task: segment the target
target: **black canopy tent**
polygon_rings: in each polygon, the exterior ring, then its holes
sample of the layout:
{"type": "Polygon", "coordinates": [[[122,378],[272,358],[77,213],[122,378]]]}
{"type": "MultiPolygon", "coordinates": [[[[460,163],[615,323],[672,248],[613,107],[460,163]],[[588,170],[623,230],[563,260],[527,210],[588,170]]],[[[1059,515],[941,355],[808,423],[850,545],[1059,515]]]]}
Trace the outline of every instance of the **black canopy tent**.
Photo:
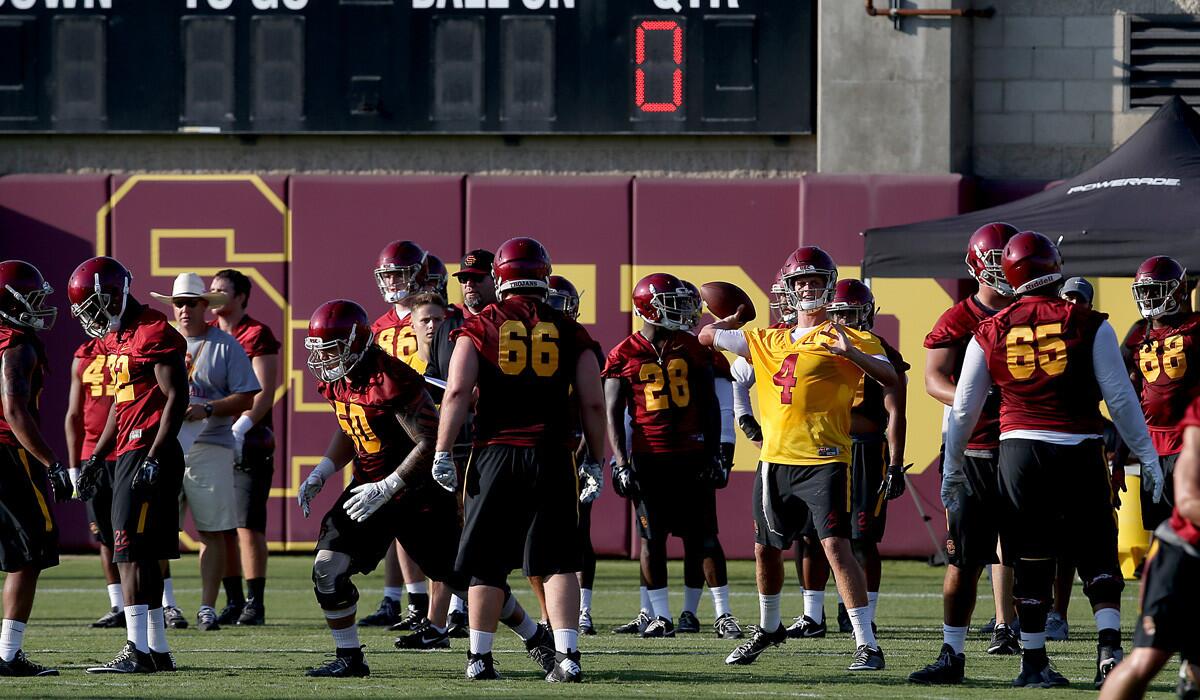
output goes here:
{"type": "Polygon", "coordinates": [[[1040,231],[1055,240],[1063,236],[1061,247],[1067,272],[1072,275],[1099,276],[1130,276],[1142,261],[1154,254],[1171,255],[1190,268],[1200,269],[1200,116],[1178,96],[1163,105],[1136,133],[1098,165],[1050,189],[1007,204],[944,219],[866,230],[863,277],[925,277],[949,279],[966,277],[964,259],[966,239],[979,225],[1004,220],[1020,229],[1040,231]]]}

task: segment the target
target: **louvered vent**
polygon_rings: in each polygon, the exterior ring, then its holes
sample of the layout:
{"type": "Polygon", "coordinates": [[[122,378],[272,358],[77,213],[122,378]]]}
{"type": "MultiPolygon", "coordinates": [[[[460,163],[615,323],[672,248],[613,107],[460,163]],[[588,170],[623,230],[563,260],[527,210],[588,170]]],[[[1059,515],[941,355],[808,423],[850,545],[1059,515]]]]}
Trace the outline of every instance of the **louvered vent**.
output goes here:
{"type": "Polygon", "coordinates": [[[1200,16],[1163,16],[1157,17],[1131,16],[1129,20],[1128,54],[1129,108],[1158,107],[1176,94],[1192,105],[1200,105],[1200,16]]]}

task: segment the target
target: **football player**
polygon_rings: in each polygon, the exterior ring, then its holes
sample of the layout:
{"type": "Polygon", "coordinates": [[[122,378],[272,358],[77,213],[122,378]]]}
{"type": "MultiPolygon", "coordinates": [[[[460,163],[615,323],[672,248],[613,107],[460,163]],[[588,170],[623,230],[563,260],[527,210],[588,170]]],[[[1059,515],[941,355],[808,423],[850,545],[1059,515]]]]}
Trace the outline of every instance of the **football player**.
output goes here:
{"type": "Polygon", "coordinates": [[[3,411],[0,421],[0,508],[4,513],[4,527],[0,529],[0,569],[6,572],[3,590],[3,620],[0,626],[0,676],[57,676],[59,672],[28,659],[22,649],[23,637],[32,608],[40,571],[58,565],[58,528],[50,508],[51,500],[69,500],[74,489],[68,472],[44,438],[38,424],[38,397],[43,387],[47,361],[44,346],[36,334],[52,327],[58,310],[43,303],[52,290],[35,266],[23,261],[11,260],[0,263],[0,401],[3,411]]]}
{"type": "MultiPolygon", "coordinates": [[[[999,489],[998,469],[999,437],[999,392],[992,391],[966,446],[962,464],[972,485],[971,496],[963,501],[957,511],[947,513],[947,567],[943,587],[943,645],[935,662],[909,675],[909,681],[926,684],[959,684],[965,676],[965,640],[975,603],[979,579],[985,566],[992,566],[995,607],[995,621],[987,651],[994,654],[1019,654],[1011,589],[1012,570],[998,557],[999,527],[1003,517],[1005,500],[999,489]]],[[[948,415],[966,351],[976,327],[1012,303],[1013,293],[1002,272],[1003,247],[1019,231],[1009,224],[998,222],[979,227],[969,238],[965,260],[969,274],[978,284],[976,293],[945,311],[925,338],[926,358],[925,383],[927,394],[945,405],[948,415]]]]}
{"type": "Polygon", "coordinates": [[[1017,299],[1005,309],[978,325],[966,352],[947,429],[941,499],[949,512],[954,514],[976,489],[965,469],[964,452],[994,383],[999,388],[1001,401],[999,472],[1000,490],[1008,504],[1000,528],[1015,571],[1014,590],[1023,650],[1020,675],[1012,682],[1016,686],[1052,687],[1066,685],[1068,680],[1051,667],[1045,649],[1045,626],[1058,553],[1070,549],[1094,612],[1099,637],[1095,682],[1098,688],[1121,657],[1120,596],[1124,583],[1118,563],[1116,524],[1102,438],[1103,420],[1097,404],[1102,397],[1122,438],[1141,462],[1144,488],[1153,489],[1153,501],[1161,500],[1163,484],[1160,463],[1121,357],[1116,336],[1105,315],[1059,298],[1062,260],[1056,245],[1040,233],[1025,231],[1010,238],[1003,251],[1003,272],[1017,299]]]}
{"type": "Polygon", "coordinates": [[[851,454],[850,405],[863,372],[887,388],[898,385],[899,377],[875,337],[827,320],[826,307],[832,298],[838,273],[831,256],[813,245],[796,249],[784,264],[782,280],[790,304],[797,314],[796,329],[740,329],[742,324],[734,315],[706,327],[699,335],[702,343],[749,358],[754,368],[762,418],[763,448],[755,486],[756,569],[760,601],[760,626],[751,639],[737,647],[726,659],[727,664],[750,664],[767,648],[784,642],[787,634],[780,615],[783,568],[782,553],[798,538],[810,513],[847,605],[857,647],[849,671],[883,670],[884,655],[873,635],[865,576],[850,547],[849,476],[851,454]]]}
{"type": "Polygon", "coordinates": [[[100,483],[109,476],[104,465],[105,459],[116,459],[111,476],[112,501],[109,512],[113,536],[113,561],[118,565],[124,597],[127,642],[111,662],[86,669],[90,673],[145,673],[176,670],[167,641],[163,606],[163,579],[160,560],[178,559],[179,497],[184,471],[184,456],[177,438],[188,404],[188,381],[185,365],[186,341],[161,312],[141,304],[130,294],[131,274],[120,262],[108,257],[96,257],[79,264],[67,282],[72,311],[87,335],[99,339],[115,394],[106,426],[81,470],[77,485],[81,499],[95,498],[100,483]]]}
{"type": "MultiPolygon", "coordinates": [[[[594,343],[582,326],[545,304],[552,264],[542,244],[530,238],[513,238],[498,248],[492,270],[500,300],[465,321],[450,337],[454,343],[433,470],[435,478],[448,490],[457,489],[457,471],[451,452],[463,426],[473,395],[477,394],[471,466],[465,478],[464,527],[456,567],[472,578],[469,592],[470,646],[466,676],[470,679],[497,679],[490,649],[508,575],[519,561],[526,576],[543,576],[557,660],[545,679],[554,682],[578,682],[581,678],[578,632],[580,548],[577,533],[580,495],[569,446],[571,441],[571,400],[578,401],[585,442],[591,455],[602,454],[605,428],[604,403],[594,343]]],[[[600,467],[595,462],[579,465],[590,480],[599,481],[600,467]]]]}

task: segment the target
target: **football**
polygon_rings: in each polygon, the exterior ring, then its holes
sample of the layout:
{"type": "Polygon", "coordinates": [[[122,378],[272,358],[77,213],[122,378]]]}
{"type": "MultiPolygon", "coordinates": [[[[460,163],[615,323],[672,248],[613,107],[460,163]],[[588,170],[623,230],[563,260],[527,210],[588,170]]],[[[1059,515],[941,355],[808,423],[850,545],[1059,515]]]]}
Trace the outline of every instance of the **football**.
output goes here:
{"type": "Polygon", "coordinates": [[[757,315],[752,301],[746,292],[739,287],[731,283],[718,281],[705,283],[700,290],[701,296],[712,315],[720,319],[738,313],[738,322],[745,323],[753,320],[757,315]]]}

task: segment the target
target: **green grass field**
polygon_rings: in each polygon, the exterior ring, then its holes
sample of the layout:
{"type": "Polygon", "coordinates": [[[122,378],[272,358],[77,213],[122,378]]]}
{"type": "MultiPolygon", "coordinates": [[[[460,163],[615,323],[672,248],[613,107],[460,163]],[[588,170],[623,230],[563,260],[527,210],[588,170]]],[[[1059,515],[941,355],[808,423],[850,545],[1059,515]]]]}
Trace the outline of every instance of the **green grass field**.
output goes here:
{"type": "MultiPolygon", "coordinates": [[[[849,635],[832,633],[824,640],[794,641],[766,652],[754,666],[728,668],[722,661],[734,644],[703,633],[664,640],[646,640],[612,635],[609,630],[637,613],[637,571],[634,561],[601,561],[593,607],[599,635],[582,639],[585,685],[568,689],[546,684],[515,636],[503,629],[497,636],[497,662],[504,681],[474,684],[463,680],[466,640],[455,640],[452,652],[398,652],[391,646],[395,635],[375,628],[362,633],[372,674],[368,679],[326,680],[304,678],[303,670],[324,661],[333,644],[312,595],[309,559],[298,556],[272,558],[267,597],[267,626],[252,628],[226,628],[216,632],[172,631],[170,640],[182,672],[149,676],[88,676],[83,667],[110,659],[124,641],[124,631],[87,628],[108,604],[95,557],[72,556],[44,574],[24,648],[32,659],[61,669],[61,678],[0,680],[0,695],[15,697],[296,697],[453,696],[522,697],[564,694],[595,696],[729,697],[750,696],[930,698],[988,697],[1027,692],[1008,688],[1018,664],[1016,657],[991,657],[984,653],[985,638],[974,632],[968,640],[967,685],[957,688],[925,688],[907,684],[906,674],[932,660],[941,644],[941,582],[944,571],[915,562],[886,562],[878,623],[888,669],[874,674],[849,674],[845,670],[853,644],[849,635]]],[[[1077,585],[1070,613],[1072,641],[1050,644],[1052,658],[1074,687],[1046,696],[1093,695],[1095,633],[1089,607],[1077,585]]],[[[731,562],[732,608],[745,624],[758,622],[752,562],[731,562]]],[[[200,592],[194,555],[173,565],[179,606],[193,620],[200,592]]],[[[373,610],[383,587],[379,571],[358,579],[364,609],[373,610]]],[[[784,598],[784,616],[798,615],[803,605],[797,588],[791,583],[784,598]]],[[[1173,693],[1175,668],[1172,664],[1152,687],[1154,694],[1173,693]]],[[[675,615],[681,602],[681,571],[677,562],[671,569],[675,615]]],[[[975,622],[981,625],[990,615],[990,591],[985,584],[975,622]]],[[[1136,584],[1125,590],[1127,632],[1136,603],[1136,584]]],[[[514,577],[514,587],[524,602],[537,608],[528,588],[514,577]]],[[[706,592],[699,611],[702,622],[711,623],[712,607],[706,592]]],[[[832,621],[837,597],[829,595],[825,608],[832,621]]]]}

